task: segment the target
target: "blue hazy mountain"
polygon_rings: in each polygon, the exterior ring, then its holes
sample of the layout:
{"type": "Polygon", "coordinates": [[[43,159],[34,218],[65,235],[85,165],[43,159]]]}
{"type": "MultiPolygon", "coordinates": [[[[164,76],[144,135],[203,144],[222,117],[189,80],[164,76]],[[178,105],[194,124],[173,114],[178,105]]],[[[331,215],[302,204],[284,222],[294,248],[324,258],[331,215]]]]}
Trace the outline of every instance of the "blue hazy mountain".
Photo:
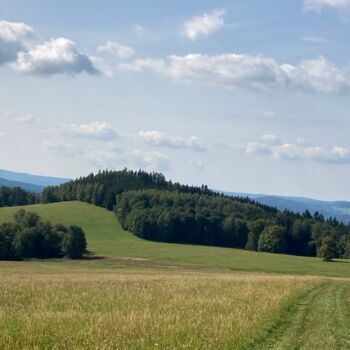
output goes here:
{"type": "Polygon", "coordinates": [[[217,191],[231,196],[248,197],[260,203],[275,207],[280,210],[285,210],[285,209],[300,213],[304,212],[305,210],[309,210],[312,214],[317,211],[326,218],[335,217],[340,221],[346,223],[350,223],[350,202],[346,201],[325,201],[302,197],[280,196],[261,194],[254,194],[235,192],[227,192],[217,191]]]}
{"type": "Polygon", "coordinates": [[[34,175],[26,173],[23,173],[0,169],[0,178],[6,180],[8,180],[14,182],[23,183],[29,185],[36,185],[41,187],[58,185],[65,182],[69,181],[71,179],[65,178],[53,177],[34,175]]]}
{"type": "Polygon", "coordinates": [[[10,187],[19,187],[27,191],[32,192],[38,193],[42,192],[42,191],[44,187],[39,185],[31,184],[26,183],[22,182],[13,181],[1,178],[0,179],[0,188],[1,186],[10,187]]]}

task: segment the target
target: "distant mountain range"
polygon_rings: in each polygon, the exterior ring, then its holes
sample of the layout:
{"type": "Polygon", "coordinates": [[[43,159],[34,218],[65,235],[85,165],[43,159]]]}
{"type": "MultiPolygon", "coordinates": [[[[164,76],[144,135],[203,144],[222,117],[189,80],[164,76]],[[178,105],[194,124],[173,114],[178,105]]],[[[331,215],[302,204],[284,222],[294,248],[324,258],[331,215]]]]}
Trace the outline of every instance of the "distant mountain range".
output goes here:
{"type": "Polygon", "coordinates": [[[284,210],[285,209],[300,213],[304,212],[305,210],[309,210],[312,214],[317,211],[326,218],[335,217],[340,221],[346,223],[350,223],[350,202],[346,201],[326,201],[318,200],[302,197],[280,196],[261,194],[254,194],[235,192],[227,192],[217,191],[228,195],[242,197],[248,197],[255,200],[260,203],[275,207],[280,210],[284,210]]]}
{"type": "Polygon", "coordinates": [[[0,170],[0,186],[15,187],[20,187],[28,191],[40,193],[44,187],[49,186],[54,186],[68,181],[71,179],[65,178],[51,177],[34,175],[30,174],[17,172],[1,169],[0,170]]]}
{"type": "Polygon", "coordinates": [[[27,191],[32,192],[39,193],[42,191],[44,187],[42,186],[37,185],[33,184],[30,184],[22,182],[13,181],[2,178],[0,178],[0,186],[11,187],[19,187],[27,191]]]}

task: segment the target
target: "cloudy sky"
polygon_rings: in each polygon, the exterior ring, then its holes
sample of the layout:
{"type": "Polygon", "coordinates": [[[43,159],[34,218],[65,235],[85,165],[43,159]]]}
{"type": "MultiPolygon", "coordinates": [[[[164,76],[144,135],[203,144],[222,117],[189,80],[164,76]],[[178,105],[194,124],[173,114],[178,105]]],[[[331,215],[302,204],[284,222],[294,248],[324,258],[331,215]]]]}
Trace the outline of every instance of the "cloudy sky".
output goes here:
{"type": "Polygon", "coordinates": [[[213,188],[231,191],[307,196],[323,199],[350,199],[350,35],[350,0],[235,0],[167,1],[61,0],[55,3],[42,0],[1,0],[0,37],[0,168],[54,176],[75,177],[104,168],[113,169],[130,168],[162,171],[173,180],[197,185],[205,183],[213,188]]]}

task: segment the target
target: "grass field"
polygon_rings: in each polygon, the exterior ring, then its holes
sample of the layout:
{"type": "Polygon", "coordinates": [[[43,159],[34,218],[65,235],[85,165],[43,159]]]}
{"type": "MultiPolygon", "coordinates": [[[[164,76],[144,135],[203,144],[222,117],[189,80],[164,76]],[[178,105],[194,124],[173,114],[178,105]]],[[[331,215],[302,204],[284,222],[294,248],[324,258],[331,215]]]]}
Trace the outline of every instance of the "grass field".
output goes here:
{"type": "Polygon", "coordinates": [[[109,269],[86,269],[81,265],[72,266],[67,261],[63,263],[49,262],[0,263],[0,349],[7,349],[214,349],[244,349],[267,343],[269,331],[276,328],[288,306],[306,298],[318,289],[328,287],[327,279],[312,277],[211,273],[179,269],[122,269],[117,271],[109,269]]]}
{"type": "MultiPolygon", "coordinates": [[[[47,261],[0,262],[0,349],[178,349],[311,350],[350,349],[350,264],[346,261],[327,263],[319,259],[260,253],[221,248],[172,244],[144,241],[121,229],[113,213],[78,201],[46,205],[27,206],[28,210],[35,211],[45,219],[66,224],[76,224],[82,226],[87,235],[88,249],[98,255],[89,259],[73,261],[64,259],[47,261]]],[[[0,222],[10,221],[17,208],[1,208],[0,213],[0,222]]]]}
{"type": "MultiPolygon", "coordinates": [[[[143,263],[163,263],[168,262],[172,264],[192,264],[220,269],[225,268],[235,271],[280,273],[285,274],[320,275],[342,277],[350,277],[350,261],[325,262],[317,258],[299,257],[283,255],[251,252],[247,251],[224,248],[171,244],[146,241],[136,237],[121,228],[113,213],[86,203],[76,202],[65,202],[46,205],[40,205],[26,206],[27,210],[35,211],[45,219],[66,224],[76,224],[81,226],[86,232],[88,243],[88,249],[98,255],[127,259],[149,259],[143,263]]],[[[19,208],[0,208],[0,222],[8,221],[12,219],[14,212],[19,208]]],[[[101,265],[110,263],[101,261],[101,265]]]]}

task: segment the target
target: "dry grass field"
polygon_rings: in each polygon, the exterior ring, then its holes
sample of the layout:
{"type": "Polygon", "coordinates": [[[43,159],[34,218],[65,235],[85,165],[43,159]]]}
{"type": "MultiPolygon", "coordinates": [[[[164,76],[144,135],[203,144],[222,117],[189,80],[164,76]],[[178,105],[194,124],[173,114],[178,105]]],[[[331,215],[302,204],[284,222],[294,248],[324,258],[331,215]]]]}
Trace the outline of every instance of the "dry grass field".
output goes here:
{"type": "Polygon", "coordinates": [[[177,269],[123,268],[118,270],[94,268],[87,269],[82,265],[72,267],[69,263],[41,262],[28,262],[20,263],[0,262],[0,349],[7,349],[226,349],[242,349],[260,338],[264,341],[265,333],[273,327],[281,312],[298,297],[324,283],[323,278],[309,277],[216,273],[177,269]]]}

